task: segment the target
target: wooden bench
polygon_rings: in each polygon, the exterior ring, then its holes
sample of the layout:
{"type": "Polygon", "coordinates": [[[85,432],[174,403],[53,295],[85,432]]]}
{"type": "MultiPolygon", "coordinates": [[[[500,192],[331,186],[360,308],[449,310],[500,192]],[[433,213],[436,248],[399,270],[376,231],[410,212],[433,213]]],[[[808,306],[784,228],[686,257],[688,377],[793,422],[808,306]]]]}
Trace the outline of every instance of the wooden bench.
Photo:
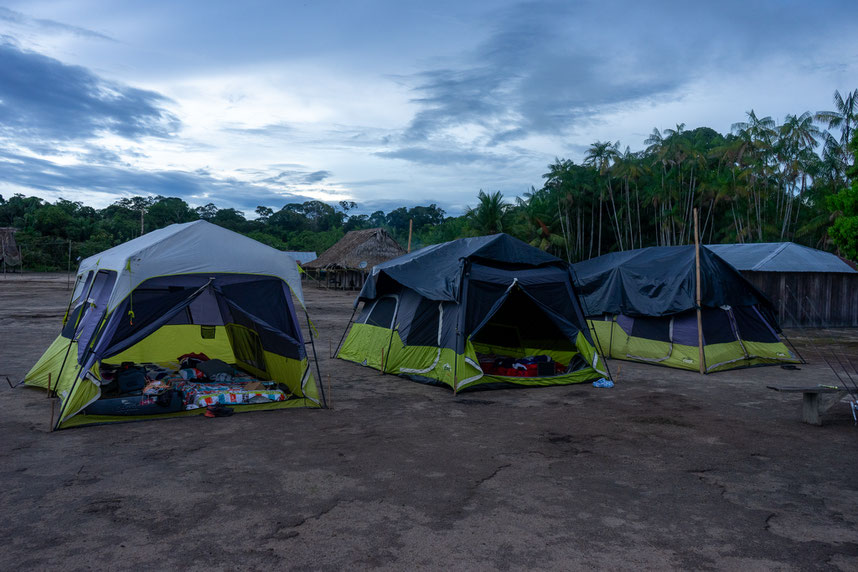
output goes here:
{"type": "Polygon", "coordinates": [[[848,389],[845,387],[819,385],[810,387],[782,386],[766,386],[770,389],[781,392],[790,393],[799,393],[803,393],[802,418],[803,422],[817,426],[822,425],[821,415],[844,397],[848,393],[848,389]],[[824,400],[821,394],[826,394],[824,400]]]}

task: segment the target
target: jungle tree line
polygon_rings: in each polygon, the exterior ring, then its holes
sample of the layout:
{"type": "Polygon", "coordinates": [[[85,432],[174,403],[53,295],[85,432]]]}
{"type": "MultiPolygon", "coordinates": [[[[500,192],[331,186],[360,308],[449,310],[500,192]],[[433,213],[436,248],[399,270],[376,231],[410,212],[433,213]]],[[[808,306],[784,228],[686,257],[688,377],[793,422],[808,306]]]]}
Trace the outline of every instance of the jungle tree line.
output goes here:
{"type": "Polygon", "coordinates": [[[543,188],[533,188],[513,203],[505,202],[501,194],[480,192],[477,205],[468,212],[472,228],[484,233],[504,229],[573,262],[612,251],[652,246],[693,243],[693,209],[699,210],[701,240],[712,243],[793,241],[854,256],[854,245],[850,246],[846,215],[853,205],[842,192],[854,178],[854,149],[850,148],[858,116],[858,90],[846,94],[834,93],[835,110],[786,116],[781,124],[752,110],[725,135],[706,127],[687,129],[684,123],[662,130],[654,129],[639,152],[614,142],[597,141],[590,146],[581,165],[567,159],[557,159],[548,167],[543,188]]]}
{"type": "Polygon", "coordinates": [[[687,129],[684,123],[663,130],[654,129],[637,152],[616,142],[594,141],[581,163],[559,158],[549,165],[542,184],[510,202],[499,192],[478,191],[477,203],[461,216],[451,217],[435,204],[358,215],[355,202],[343,201],[335,205],[319,201],[287,204],[278,209],[259,205],[251,219],[241,211],[209,204],[194,208],[180,198],[159,196],[125,197],[100,210],[64,198],[52,203],[18,194],[6,199],[0,196],[0,226],[15,226],[27,268],[65,269],[70,252],[75,261],[168,224],[204,219],[283,250],[324,251],[351,230],[384,226],[405,246],[412,221],[414,248],[467,236],[505,232],[572,262],[618,250],[693,242],[693,209],[699,210],[701,237],[704,243],[791,241],[838,252],[851,258],[858,257],[858,196],[855,129],[858,122],[858,90],[843,95],[834,92],[834,110],[787,115],[781,124],[752,110],[725,135],[706,127],[687,129]]]}

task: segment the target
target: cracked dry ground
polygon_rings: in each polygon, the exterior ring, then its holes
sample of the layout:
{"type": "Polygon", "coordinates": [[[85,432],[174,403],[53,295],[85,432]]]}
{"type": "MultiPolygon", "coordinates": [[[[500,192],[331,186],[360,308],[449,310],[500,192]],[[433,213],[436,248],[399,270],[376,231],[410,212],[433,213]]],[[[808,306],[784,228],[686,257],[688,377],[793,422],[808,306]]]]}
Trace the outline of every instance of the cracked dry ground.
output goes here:
{"type": "MultiPolygon", "coordinates": [[[[214,419],[192,418],[76,429],[47,434],[50,406],[43,393],[31,389],[0,390],[0,502],[3,568],[35,568],[338,569],[347,568],[426,569],[858,569],[858,492],[855,485],[857,433],[845,402],[833,407],[821,428],[799,423],[800,397],[767,391],[766,384],[813,384],[833,381],[825,364],[810,364],[797,371],[760,368],[701,377],[693,373],[613,361],[618,385],[609,391],[587,385],[534,389],[473,392],[457,395],[326,357],[350,317],[353,293],[339,293],[307,288],[308,307],[321,335],[317,342],[324,376],[331,375],[333,409],[266,412],[214,419]]],[[[67,296],[63,277],[0,278],[0,374],[20,378],[56,334],[67,296]]]]}

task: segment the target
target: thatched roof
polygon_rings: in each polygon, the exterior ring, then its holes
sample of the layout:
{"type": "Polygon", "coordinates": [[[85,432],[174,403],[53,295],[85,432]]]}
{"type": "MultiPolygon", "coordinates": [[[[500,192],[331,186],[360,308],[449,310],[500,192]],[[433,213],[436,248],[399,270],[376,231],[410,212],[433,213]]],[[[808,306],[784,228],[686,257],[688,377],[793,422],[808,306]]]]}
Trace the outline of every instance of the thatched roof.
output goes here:
{"type": "Polygon", "coordinates": [[[12,227],[0,227],[0,261],[4,262],[8,266],[15,266],[20,265],[21,261],[20,257],[20,253],[16,242],[14,236],[17,230],[12,227]]]}
{"type": "Polygon", "coordinates": [[[407,253],[383,228],[374,228],[372,229],[350,231],[343,238],[313,261],[303,264],[303,268],[314,269],[328,269],[369,270],[377,264],[407,253]]]}

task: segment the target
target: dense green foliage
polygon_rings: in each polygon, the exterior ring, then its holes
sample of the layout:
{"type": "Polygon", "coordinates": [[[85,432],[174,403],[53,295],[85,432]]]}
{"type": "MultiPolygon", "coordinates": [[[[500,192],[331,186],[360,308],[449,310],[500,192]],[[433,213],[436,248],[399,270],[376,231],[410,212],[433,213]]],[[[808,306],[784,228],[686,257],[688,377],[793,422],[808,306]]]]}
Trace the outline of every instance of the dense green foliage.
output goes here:
{"type": "Polygon", "coordinates": [[[612,251],[655,245],[673,245],[693,242],[693,211],[698,209],[701,240],[706,243],[792,241],[858,258],[858,169],[855,165],[858,148],[854,135],[858,113],[858,89],[844,96],[835,91],[835,110],[787,116],[782,124],[751,111],[725,135],[705,127],[687,130],[684,124],[662,131],[654,129],[641,151],[621,150],[620,142],[594,142],[581,165],[560,157],[549,165],[542,188],[532,188],[511,204],[498,192],[478,192],[477,203],[462,216],[450,217],[435,204],[355,215],[356,203],[344,201],[335,206],[319,201],[287,204],[278,210],[259,205],[254,219],[247,219],[242,212],[209,204],[194,209],[179,197],[124,197],[101,211],[63,198],[54,203],[17,194],[7,200],[0,196],[0,226],[15,226],[27,269],[64,269],[70,263],[147,232],[174,223],[203,219],[249,236],[279,249],[323,252],[350,230],[384,226],[405,246],[408,239],[409,221],[413,221],[413,247],[494,232],[506,232],[573,262],[612,251]]]}

